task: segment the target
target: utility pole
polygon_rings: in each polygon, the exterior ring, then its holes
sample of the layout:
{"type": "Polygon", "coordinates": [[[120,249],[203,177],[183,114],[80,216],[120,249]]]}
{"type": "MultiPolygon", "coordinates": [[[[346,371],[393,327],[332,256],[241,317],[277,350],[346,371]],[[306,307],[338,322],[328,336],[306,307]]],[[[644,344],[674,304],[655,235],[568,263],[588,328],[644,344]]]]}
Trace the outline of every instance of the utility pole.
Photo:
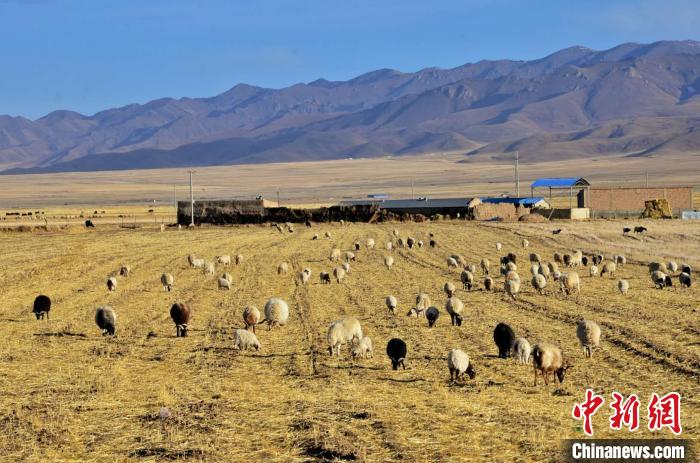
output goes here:
{"type": "Polygon", "coordinates": [[[281,192],[277,191],[277,206],[279,209],[280,205],[280,193],[281,192]]]}
{"type": "Polygon", "coordinates": [[[520,197],[519,188],[519,155],[518,151],[515,151],[514,168],[515,183],[515,187],[516,197],[520,197]]]}
{"type": "Polygon", "coordinates": [[[193,184],[193,173],[197,172],[196,171],[192,170],[189,170],[189,183],[190,189],[191,211],[191,222],[189,226],[194,227],[195,223],[194,222],[194,205],[193,184]]]}
{"type": "Polygon", "coordinates": [[[414,192],[414,179],[415,178],[411,177],[411,199],[415,199],[414,192]]]}

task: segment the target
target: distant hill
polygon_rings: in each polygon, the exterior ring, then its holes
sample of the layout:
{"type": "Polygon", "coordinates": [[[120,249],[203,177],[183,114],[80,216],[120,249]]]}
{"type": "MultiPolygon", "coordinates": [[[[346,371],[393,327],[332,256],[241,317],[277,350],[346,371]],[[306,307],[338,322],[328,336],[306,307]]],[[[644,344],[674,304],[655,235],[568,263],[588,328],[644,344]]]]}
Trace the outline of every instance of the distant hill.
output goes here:
{"type": "Polygon", "coordinates": [[[89,117],[72,111],[56,111],[34,121],[19,117],[0,116],[0,167],[12,173],[104,170],[333,159],[352,157],[370,157],[444,151],[499,155],[517,149],[524,161],[623,153],[645,155],[697,150],[700,107],[700,41],[666,41],[649,44],[623,44],[603,52],[574,46],[533,61],[482,61],[448,69],[428,68],[411,74],[383,68],[346,81],[318,80],[281,89],[269,89],[242,84],[211,98],[161,99],[102,111],[89,117]]]}

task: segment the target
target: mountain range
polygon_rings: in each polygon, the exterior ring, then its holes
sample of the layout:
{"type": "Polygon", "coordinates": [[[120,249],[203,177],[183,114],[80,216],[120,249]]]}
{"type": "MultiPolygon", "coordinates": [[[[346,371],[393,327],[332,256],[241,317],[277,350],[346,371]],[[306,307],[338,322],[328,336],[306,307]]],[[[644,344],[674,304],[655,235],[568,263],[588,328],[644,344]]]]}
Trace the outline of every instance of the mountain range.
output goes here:
{"type": "Polygon", "coordinates": [[[6,173],[22,173],[107,170],[318,160],[459,151],[467,157],[479,154],[498,159],[517,149],[523,162],[623,153],[638,156],[697,150],[700,145],[700,41],[663,41],[650,44],[626,43],[602,52],[579,46],[566,48],[541,59],[529,61],[499,60],[470,63],[450,69],[430,68],[411,73],[387,69],[376,70],[346,81],[317,80],[276,90],[241,84],[210,98],[166,98],[105,110],[90,116],[60,109],[34,121],[22,117],[0,116],[0,168],[6,173]]]}

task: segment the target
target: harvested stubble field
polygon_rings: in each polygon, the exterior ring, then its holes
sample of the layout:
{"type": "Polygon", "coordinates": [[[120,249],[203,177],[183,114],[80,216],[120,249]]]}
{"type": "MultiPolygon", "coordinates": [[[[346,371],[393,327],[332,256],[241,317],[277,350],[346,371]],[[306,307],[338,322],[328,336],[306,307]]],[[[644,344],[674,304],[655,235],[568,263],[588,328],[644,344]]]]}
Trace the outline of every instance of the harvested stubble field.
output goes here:
{"type": "Polygon", "coordinates": [[[583,436],[579,423],[571,418],[572,403],[582,401],[587,386],[606,396],[607,404],[594,418],[595,437],[631,437],[625,430],[614,434],[608,427],[610,392],[637,393],[642,401],[642,425],[635,437],[671,437],[669,430],[652,434],[646,428],[645,406],[651,393],[681,392],[683,437],[697,439],[700,422],[700,330],[697,287],[654,290],[645,266],[650,260],[671,259],[700,267],[700,227],[679,221],[647,222],[648,235],[622,237],[622,222],[593,222],[581,224],[481,224],[452,221],[431,223],[321,225],[284,235],[269,227],[206,228],[177,231],[72,228],[58,232],[3,233],[0,267],[0,454],[4,461],[154,461],[181,459],[197,461],[561,461],[560,439],[583,436]],[[446,269],[446,256],[457,252],[476,264],[484,255],[494,263],[508,250],[518,253],[523,290],[519,301],[506,300],[499,275],[495,292],[457,290],[468,311],[462,327],[450,327],[442,285],[449,280],[459,285],[459,271],[446,269]],[[624,253],[630,262],[614,278],[589,277],[583,269],[581,295],[565,297],[550,283],[545,296],[538,295],[529,284],[528,252],[538,252],[548,261],[554,253],[579,248],[585,252],[624,253]],[[503,320],[531,341],[546,340],[560,344],[573,365],[563,384],[533,387],[533,367],[498,358],[491,332],[503,320]],[[262,351],[240,353],[232,349],[231,330],[242,325],[242,308],[249,303],[261,308],[270,296],[282,297],[290,304],[290,323],[279,329],[258,328],[262,351]],[[345,315],[357,316],[374,343],[375,357],[352,364],[345,348],[340,359],[328,357],[325,337],[329,323],[345,315]],[[332,270],[328,256],[333,245],[347,251],[356,239],[376,238],[378,250],[360,250],[343,284],[320,285],[318,272],[332,270]],[[215,278],[187,266],[188,252],[210,260],[221,254],[244,254],[244,264],[227,268],[235,280],[231,291],[218,291],[215,278]],[[383,266],[384,246],[393,229],[426,241],[432,231],[440,247],[392,251],[396,262],[390,271],[383,266]],[[445,355],[450,348],[461,348],[473,358],[478,377],[463,384],[450,384],[445,355]],[[585,359],[575,336],[575,322],[585,316],[602,326],[602,341],[592,360],[585,359]],[[405,315],[420,290],[428,293],[442,312],[435,329],[405,315]],[[168,311],[175,300],[191,302],[195,308],[189,337],[177,338],[168,311]],[[409,346],[407,371],[392,371],[384,350],[390,337],[402,337],[409,346]],[[102,337],[93,320],[95,307],[110,304],[118,314],[116,337],[102,337]],[[36,321],[31,311],[32,300],[42,292],[54,299],[50,321],[36,321]],[[104,281],[123,264],[131,265],[131,276],[120,279],[116,293],[108,293],[104,281]],[[314,272],[309,286],[295,286],[293,274],[307,266],[314,272]],[[173,293],[164,292],[158,279],[164,270],[175,274],[173,293]],[[399,298],[399,315],[390,316],[383,302],[388,293],[399,298]],[[626,298],[616,291],[617,277],[628,278],[632,287],[626,298]],[[284,260],[294,269],[286,276],[277,276],[276,267],[284,260]],[[332,240],[311,241],[312,233],[332,232],[332,240]],[[160,407],[168,407],[173,415],[162,422],[158,415],[160,407]],[[526,251],[519,244],[524,236],[532,243],[526,251]],[[499,254],[493,245],[497,240],[505,245],[499,254]],[[559,236],[549,233],[553,228],[565,228],[559,236]]]}

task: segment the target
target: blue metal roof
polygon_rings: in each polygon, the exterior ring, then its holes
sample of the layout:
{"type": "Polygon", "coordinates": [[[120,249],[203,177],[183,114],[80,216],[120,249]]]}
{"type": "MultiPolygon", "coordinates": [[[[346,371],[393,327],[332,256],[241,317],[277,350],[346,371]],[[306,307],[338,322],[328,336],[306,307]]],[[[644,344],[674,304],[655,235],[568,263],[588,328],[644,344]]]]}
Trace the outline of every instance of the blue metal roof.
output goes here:
{"type": "Polygon", "coordinates": [[[540,178],[535,180],[530,186],[534,188],[539,187],[562,188],[566,188],[578,186],[588,186],[591,184],[583,178],[567,177],[569,178],[540,178]]]}
{"type": "Polygon", "coordinates": [[[498,204],[514,204],[526,206],[531,206],[546,199],[543,197],[524,197],[520,198],[514,197],[487,197],[479,199],[483,202],[481,203],[498,204]]]}

